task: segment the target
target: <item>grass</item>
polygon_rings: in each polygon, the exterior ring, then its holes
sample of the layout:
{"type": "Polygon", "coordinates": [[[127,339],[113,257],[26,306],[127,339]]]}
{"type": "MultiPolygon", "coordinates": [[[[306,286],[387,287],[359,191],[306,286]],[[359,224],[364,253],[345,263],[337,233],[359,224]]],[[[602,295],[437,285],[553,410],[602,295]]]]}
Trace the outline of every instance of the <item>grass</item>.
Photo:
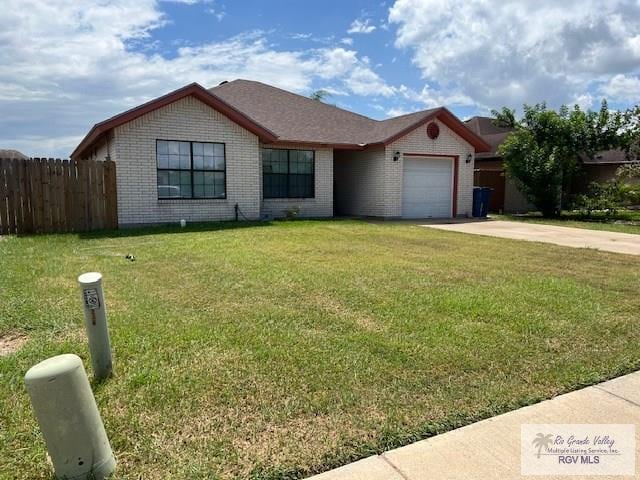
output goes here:
{"type": "Polygon", "coordinates": [[[620,212],[614,216],[610,217],[596,215],[591,217],[583,216],[576,212],[564,212],[560,218],[543,218],[538,213],[510,215],[506,214],[504,215],[490,214],[491,218],[506,220],[522,221],[578,228],[636,234],[640,234],[640,210],[628,210],[620,212]]]}
{"type": "Polygon", "coordinates": [[[26,334],[30,340],[15,354],[0,358],[0,479],[51,479],[43,443],[23,385],[24,372],[33,364],[54,354],[77,352],[90,370],[76,276],[85,271],[103,272],[116,375],[93,389],[118,461],[116,479],[293,479],[324,470],[480,419],[640,368],[640,295],[640,257],[446,232],[409,225],[373,224],[347,220],[281,222],[253,225],[228,224],[162,228],[89,235],[55,235],[0,239],[0,335],[26,334]],[[135,263],[123,259],[129,252],[137,257],[135,263]]]}

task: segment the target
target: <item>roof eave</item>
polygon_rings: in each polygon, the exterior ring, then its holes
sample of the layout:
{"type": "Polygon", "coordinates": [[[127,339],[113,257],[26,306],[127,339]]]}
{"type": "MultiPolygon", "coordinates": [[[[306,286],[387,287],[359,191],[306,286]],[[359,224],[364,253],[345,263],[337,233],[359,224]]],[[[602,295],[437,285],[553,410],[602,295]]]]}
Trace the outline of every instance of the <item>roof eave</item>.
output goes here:
{"type": "Polygon", "coordinates": [[[271,142],[262,142],[266,144],[278,146],[295,145],[299,146],[319,148],[328,148],[348,150],[363,150],[372,144],[338,143],[340,142],[325,142],[308,140],[288,140],[283,138],[279,138],[271,142]]]}
{"type": "Polygon", "coordinates": [[[277,136],[272,132],[256,122],[197,83],[192,83],[188,85],[103,121],[95,124],[72,153],[70,158],[79,158],[104,134],[116,127],[129,122],[141,116],[163,107],[188,96],[193,96],[221,113],[244,128],[258,136],[261,141],[270,142],[277,140],[277,136]]]}

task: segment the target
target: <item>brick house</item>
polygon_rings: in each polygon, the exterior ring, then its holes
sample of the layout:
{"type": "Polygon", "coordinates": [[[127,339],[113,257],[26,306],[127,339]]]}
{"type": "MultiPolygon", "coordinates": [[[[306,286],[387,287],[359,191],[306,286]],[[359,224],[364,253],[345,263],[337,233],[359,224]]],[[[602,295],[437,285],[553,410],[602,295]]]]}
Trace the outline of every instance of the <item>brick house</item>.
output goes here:
{"type": "Polygon", "coordinates": [[[72,153],[72,159],[112,159],[117,167],[118,223],[122,225],[219,220],[284,216],[287,210],[296,208],[303,217],[330,217],[336,214],[390,218],[414,218],[470,216],[475,153],[489,150],[489,146],[450,112],[442,107],[379,121],[254,81],[234,80],[208,90],[197,84],[191,84],[95,125],[72,153]]]}

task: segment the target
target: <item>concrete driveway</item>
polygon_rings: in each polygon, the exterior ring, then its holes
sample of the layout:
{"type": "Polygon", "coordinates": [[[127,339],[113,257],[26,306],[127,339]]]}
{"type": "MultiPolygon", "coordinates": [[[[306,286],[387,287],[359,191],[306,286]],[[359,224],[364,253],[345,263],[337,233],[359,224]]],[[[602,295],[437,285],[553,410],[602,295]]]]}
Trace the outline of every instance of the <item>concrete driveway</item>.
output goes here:
{"type": "Polygon", "coordinates": [[[552,225],[536,224],[521,222],[494,220],[480,221],[424,224],[420,226],[458,232],[521,240],[541,242],[576,248],[589,248],[618,253],[640,255],[640,235],[614,232],[565,227],[552,225]]]}

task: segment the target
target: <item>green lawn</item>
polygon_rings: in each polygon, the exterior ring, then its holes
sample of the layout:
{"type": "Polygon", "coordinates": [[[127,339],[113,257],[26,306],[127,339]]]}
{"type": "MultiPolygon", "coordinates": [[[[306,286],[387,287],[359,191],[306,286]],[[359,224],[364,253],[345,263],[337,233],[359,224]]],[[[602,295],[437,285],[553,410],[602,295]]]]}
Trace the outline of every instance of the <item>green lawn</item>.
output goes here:
{"type": "Polygon", "coordinates": [[[124,231],[110,235],[58,235],[0,239],[0,335],[25,333],[30,339],[17,353],[0,358],[0,479],[49,478],[44,446],[23,385],[23,375],[33,363],[65,351],[79,354],[90,371],[76,276],[95,269],[104,275],[116,375],[94,391],[118,460],[117,479],[291,479],[327,469],[467,423],[640,368],[640,257],[453,233],[407,225],[342,221],[279,222],[241,227],[231,224],[124,231]],[[123,259],[128,252],[137,256],[135,263],[123,259]]]}
{"type": "Polygon", "coordinates": [[[490,214],[490,217],[495,219],[521,221],[588,229],[609,231],[625,233],[640,234],[640,211],[629,211],[621,212],[613,218],[598,217],[590,218],[584,218],[577,214],[573,213],[564,213],[562,217],[556,219],[542,218],[539,214],[515,215],[504,215],[490,214]]]}

